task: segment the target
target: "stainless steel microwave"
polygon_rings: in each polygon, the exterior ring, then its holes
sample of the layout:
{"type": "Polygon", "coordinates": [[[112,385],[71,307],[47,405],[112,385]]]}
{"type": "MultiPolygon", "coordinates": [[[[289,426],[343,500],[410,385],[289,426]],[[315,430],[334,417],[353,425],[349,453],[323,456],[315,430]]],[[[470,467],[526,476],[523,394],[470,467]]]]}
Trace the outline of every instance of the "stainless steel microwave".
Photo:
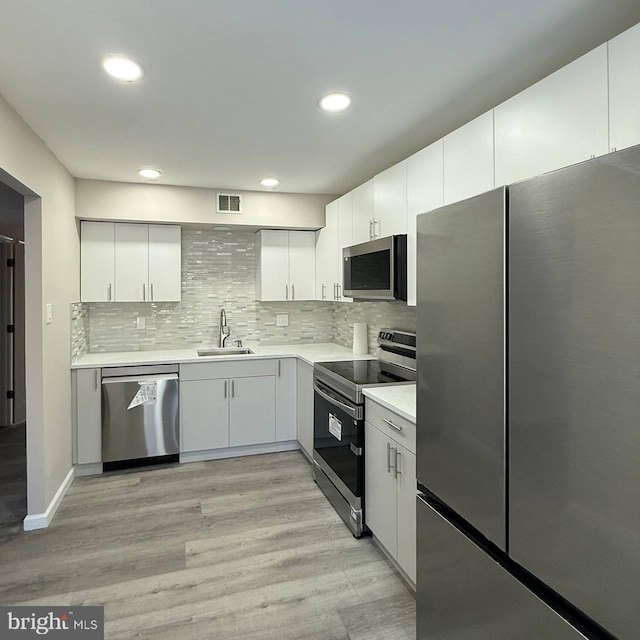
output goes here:
{"type": "Polygon", "coordinates": [[[407,300],[407,235],[395,235],[352,246],[343,249],[343,278],[344,296],[356,299],[371,300],[407,300]]]}

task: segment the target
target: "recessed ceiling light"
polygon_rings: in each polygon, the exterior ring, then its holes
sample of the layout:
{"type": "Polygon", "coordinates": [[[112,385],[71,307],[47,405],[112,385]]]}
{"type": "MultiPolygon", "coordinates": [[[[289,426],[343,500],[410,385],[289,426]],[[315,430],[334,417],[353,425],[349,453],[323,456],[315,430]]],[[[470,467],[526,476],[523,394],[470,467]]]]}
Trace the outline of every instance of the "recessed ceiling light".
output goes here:
{"type": "Polygon", "coordinates": [[[142,78],[144,71],[141,65],[130,58],[120,55],[109,55],[102,59],[102,65],[105,71],[111,76],[121,81],[129,83],[134,82],[142,78]]]}
{"type": "Polygon", "coordinates": [[[141,177],[153,180],[157,179],[163,174],[160,170],[153,168],[142,168],[138,170],[138,173],[141,177]]]}
{"type": "Polygon", "coordinates": [[[273,188],[277,187],[280,183],[278,179],[270,177],[261,180],[260,183],[263,187],[272,188],[273,188]]]}
{"type": "Polygon", "coordinates": [[[328,112],[340,112],[345,110],[351,105],[351,97],[345,93],[331,93],[322,97],[319,103],[320,108],[328,112]]]}

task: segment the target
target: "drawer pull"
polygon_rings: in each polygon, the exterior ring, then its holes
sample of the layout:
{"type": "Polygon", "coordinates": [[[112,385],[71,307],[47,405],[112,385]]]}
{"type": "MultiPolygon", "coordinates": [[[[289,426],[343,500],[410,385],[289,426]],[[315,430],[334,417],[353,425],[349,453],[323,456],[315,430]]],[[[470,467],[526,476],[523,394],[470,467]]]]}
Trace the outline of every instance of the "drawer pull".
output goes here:
{"type": "Polygon", "coordinates": [[[385,419],[383,419],[383,422],[391,427],[397,431],[400,432],[403,430],[403,427],[395,425],[392,421],[385,419]]]}

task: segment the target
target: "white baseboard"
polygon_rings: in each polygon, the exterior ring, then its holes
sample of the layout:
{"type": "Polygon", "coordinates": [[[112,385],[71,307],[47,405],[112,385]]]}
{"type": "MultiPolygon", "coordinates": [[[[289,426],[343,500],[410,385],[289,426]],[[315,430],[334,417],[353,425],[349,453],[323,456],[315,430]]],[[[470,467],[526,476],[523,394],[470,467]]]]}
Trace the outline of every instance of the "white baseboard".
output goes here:
{"type": "Polygon", "coordinates": [[[182,453],[180,455],[180,463],[185,463],[228,458],[279,452],[291,451],[301,449],[297,440],[288,441],[247,446],[182,453]]]}
{"type": "Polygon", "coordinates": [[[56,492],[45,512],[41,513],[27,515],[24,519],[23,524],[24,531],[28,531],[40,529],[48,527],[75,477],[75,469],[72,467],[56,492]]]}

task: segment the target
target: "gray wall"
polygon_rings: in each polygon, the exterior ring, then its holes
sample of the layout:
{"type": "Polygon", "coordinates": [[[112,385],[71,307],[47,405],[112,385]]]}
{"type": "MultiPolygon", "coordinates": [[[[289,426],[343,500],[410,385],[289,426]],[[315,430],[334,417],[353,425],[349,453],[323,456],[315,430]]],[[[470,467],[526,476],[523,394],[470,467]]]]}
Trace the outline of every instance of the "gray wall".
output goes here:
{"type": "Polygon", "coordinates": [[[351,347],[354,321],[363,321],[369,324],[370,350],[375,350],[377,332],[382,325],[415,330],[415,309],[399,303],[374,303],[278,302],[268,303],[255,301],[255,236],[254,232],[182,229],[182,301],[178,303],[96,303],[71,305],[73,358],[78,358],[86,353],[170,349],[216,345],[220,308],[225,308],[231,331],[230,341],[241,338],[245,343],[276,344],[335,342],[351,347]],[[289,327],[276,327],[276,314],[289,314],[289,327]],[[136,329],[136,318],[145,317],[146,329],[136,329]]]}

